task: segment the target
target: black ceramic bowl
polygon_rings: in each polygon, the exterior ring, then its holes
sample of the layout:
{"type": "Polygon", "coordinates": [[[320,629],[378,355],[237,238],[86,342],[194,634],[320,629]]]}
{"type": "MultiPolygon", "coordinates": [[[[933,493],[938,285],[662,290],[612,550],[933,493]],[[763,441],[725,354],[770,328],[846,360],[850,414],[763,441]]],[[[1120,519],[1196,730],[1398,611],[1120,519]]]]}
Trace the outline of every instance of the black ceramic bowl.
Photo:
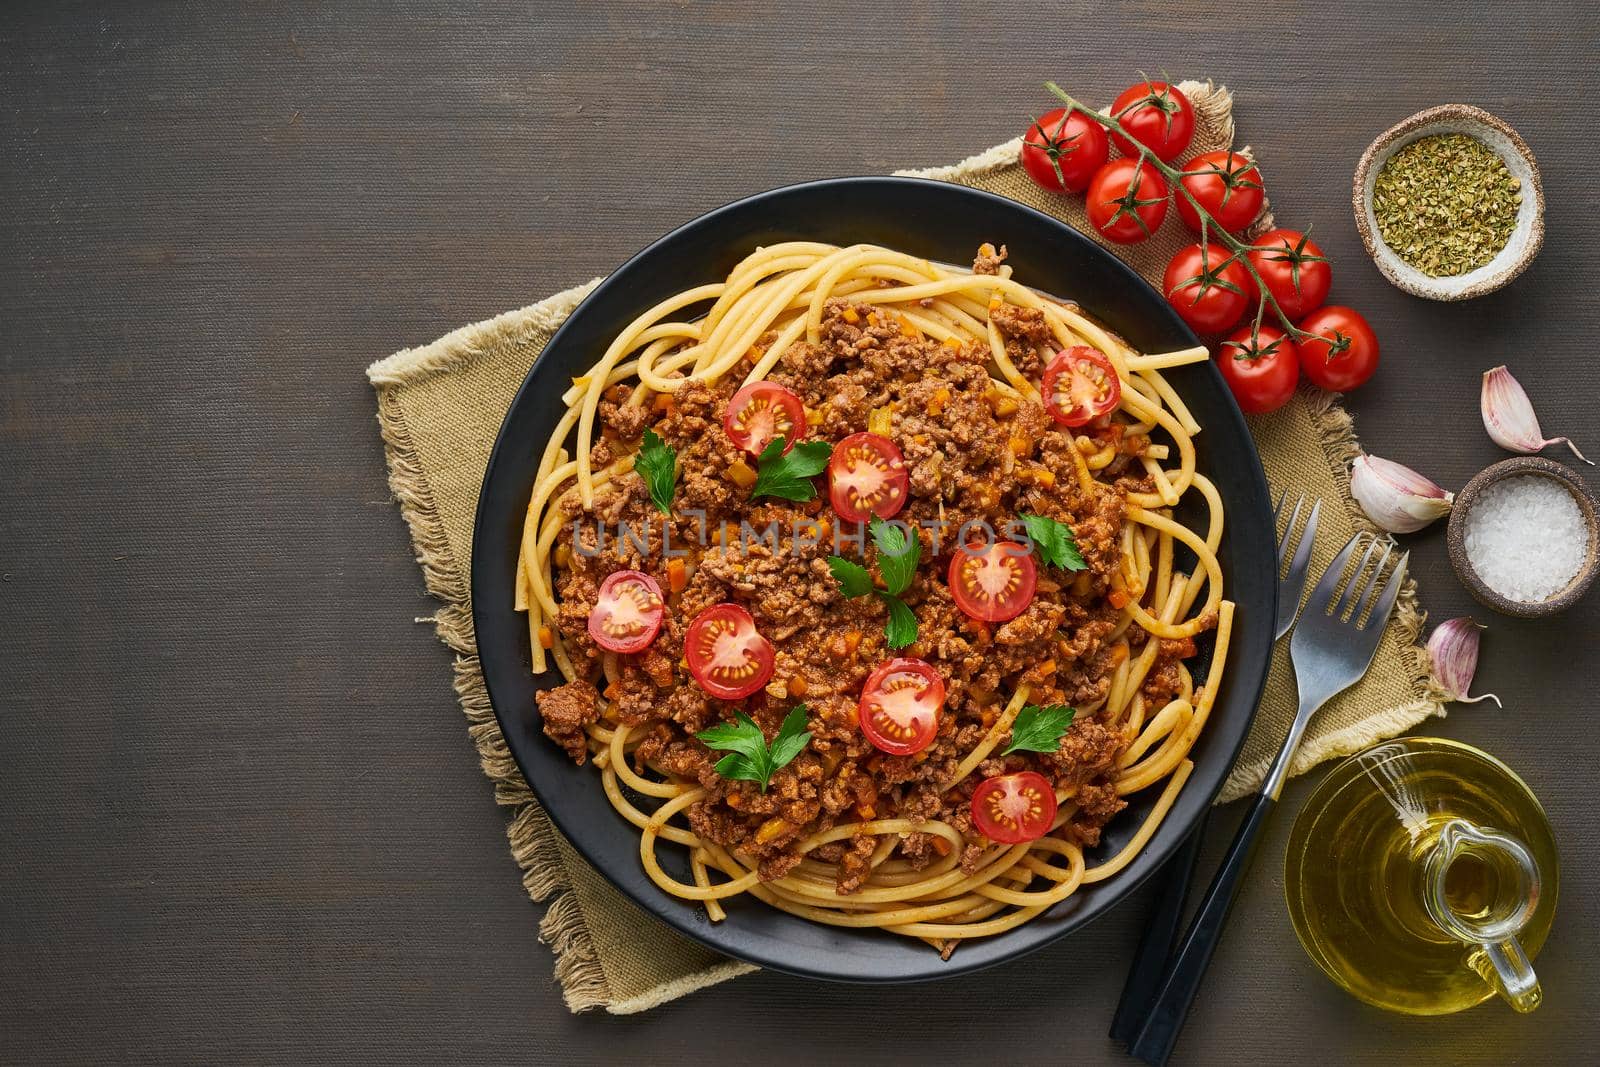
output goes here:
{"type": "MultiPolygon", "coordinates": [[[[511,608],[517,548],[539,456],[562,412],[561,393],[598,358],[618,331],[645,309],[685,288],[723,277],[756,246],[791,240],[879,244],[936,261],[967,263],[983,241],[1007,246],[1019,281],[1074,300],[1143,351],[1174,350],[1197,341],[1160,295],[1124,264],[1070,227],[1015,202],[954,184],[912,179],[858,178],[804,183],[751,197],[705,215],[657,241],[617,270],[588,297],[550,342],[507,412],[483,483],[474,532],[472,594],[478,647],[492,702],[511,751],[554,823],[589,862],[646,911],[716,950],[753,963],[805,976],[861,982],[904,982],[951,976],[999,963],[1059,939],[1122,900],[1174,851],[1218,792],[1250,726],[1267,670],[1275,606],[1275,535],[1262,468],[1241,414],[1216,369],[1207,362],[1170,372],[1170,378],[1204,429],[1197,439],[1200,469],[1215,482],[1227,507],[1227,526],[1220,554],[1229,597],[1239,604],[1226,679],[1202,738],[1191,753],[1197,767],[1172,810],[1143,852],[1116,877],[1085,887],[1048,912],[1003,935],[965,942],[947,963],[921,941],[879,931],[839,929],[792,917],[748,897],[728,901],[726,921],[710,924],[700,906],[665,895],[644,875],[639,858],[639,832],[610,807],[592,766],[577,767],[542,734],[533,694],[560,681],[558,673],[532,678],[526,621],[511,608]]],[[[1090,866],[1114,854],[1130,839],[1158,790],[1136,795],[1089,856],[1090,866]]],[[[691,879],[683,851],[664,846],[660,854],[682,880],[691,879]]]]}

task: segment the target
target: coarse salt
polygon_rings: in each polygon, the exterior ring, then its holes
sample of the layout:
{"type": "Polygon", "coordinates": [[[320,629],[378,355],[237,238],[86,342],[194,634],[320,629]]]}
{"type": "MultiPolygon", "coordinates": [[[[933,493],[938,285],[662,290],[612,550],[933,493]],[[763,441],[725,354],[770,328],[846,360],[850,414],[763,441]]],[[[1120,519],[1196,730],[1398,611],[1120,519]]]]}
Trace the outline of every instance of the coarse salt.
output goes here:
{"type": "Polygon", "coordinates": [[[1585,520],[1572,494],[1558,482],[1542,475],[1518,475],[1492,484],[1474,499],[1468,514],[1464,541],[1470,565],[1486,585],[1511,601],[1534,603],[1550,599],[1564,589],[1578,573],[1587,556],[1589,536],[1585,520]]]}

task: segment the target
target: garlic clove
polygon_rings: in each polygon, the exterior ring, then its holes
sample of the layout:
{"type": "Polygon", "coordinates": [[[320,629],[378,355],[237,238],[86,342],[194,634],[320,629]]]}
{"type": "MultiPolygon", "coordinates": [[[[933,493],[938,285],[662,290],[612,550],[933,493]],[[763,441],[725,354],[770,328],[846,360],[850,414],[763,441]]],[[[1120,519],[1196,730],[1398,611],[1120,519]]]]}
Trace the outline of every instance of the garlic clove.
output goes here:
{"type": "Polygon", "coordinates": [[[1498,445],[1510,451],[1526,454],[1537,453],[1550,444],[1566,444],[1577,457],[1593,466],[1568,437],[1544,438],[1530,399],[1525,390],[1503,364],[1484,373],[1481,394],[1481,413],[1487,432],[1498,445]]]}
{"type": "Polygon", "coordinates": [[[1369,519],[1383,530],[1394,533],[1407,533],[1419,530],[1450,512],[1453,495],[1422,475],[1400,464],[1371,455],[1363,455],[1356,458],[1351,467],[1351,493],[1369,519]]]}
{"type": "Polygon", "coordinates": [[[1469,704],[1490,698],[1503,708],[1500,698],[1493,694],[1485,694],[1475,697],[1467,696],[1475,675],[1482,626],[1469,617],[1450,619],[1439,625],[1430,636],[1426,646],[1432,665],[1433,678],[1450,700],[1469,704]]]}

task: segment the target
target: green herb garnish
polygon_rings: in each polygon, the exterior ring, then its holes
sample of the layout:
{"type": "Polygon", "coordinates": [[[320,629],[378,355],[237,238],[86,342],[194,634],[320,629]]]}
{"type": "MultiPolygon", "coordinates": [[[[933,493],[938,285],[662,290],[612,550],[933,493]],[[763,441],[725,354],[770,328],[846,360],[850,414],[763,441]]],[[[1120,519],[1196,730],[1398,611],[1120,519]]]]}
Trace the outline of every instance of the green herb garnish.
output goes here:
{"type": "Polygon", "coordinates": [[[726,779],[758,782],[764,794],[774,772],[788,764],[804,750],[812,735],[806,728],[807,705],[802,704],[794,707],[788,714],[769,746],[760,728],[746,713],[737,712],[735,723],[723,723],[696,734],[697,738],[710,749],[730,752],[715,764],[715,771],[726,779]]]}
{"type": "Polygon", "coordinates": [[[873,592],[873,582],[869,571],[861,565],[837,555],[829,555],[828,564],[844,595],[848,598],[860,597],[873,592]]]}
{"type": "Polygon", "coordinates": [[[758,476],[751,490],[751,496],[773,496],[799,502],[810,501],[817,493],[810,479],[825,470],[833,446],[826,442],[816,441],[799,443],[785,455],[786,439],[780,436],[769,442],[758,457],[758,476]]]}
{"type": "Polygon", "coordinates": [[[1046,706],[1026,705],[1021,709],[1012,725],[1012,743],[1002,752],[1002,756],[1019,751],[1050,753],[1058,751],[1061,739],[1067,732],[1075,716],[1075,708],[1065,705],[1050,705],[1046,706]]]}
{"type": "Polygon", "coordinates": [[[918,636],[918,621],[912,610],[897,597],[880,593],[879,597],[885,604],[888,610],[888,618],[885,629],[888,647],[897,650],[913,644],[918,636]]]}
{"type": "Polygon", "coordinates": [[[1023,513],[1020,518],[1036,553],[1043,562],[1068,571],[1086,570],[1087,565],[1079,550],[1073,530],[1065,524],[1044,516],[1023,513]]]}
{"type": "Polygon", "coordinates": [[[879,553],[877,563],[887,589],[891,595],[900,595],[911,585],[920,556],[920,539],[900,525],[892,524],[874,515],[869,524],[869,530],[879,553]]]}
{"type": "Polygon", "coordinates": [[[837,555],[828,556],[829,567],[844,596],[854,598],[872,594],[883,602],[887,610],[885,633],[889,648],[898,650],[912,644],[919,634],[916,614],[898,597],[911,585],[920,556],[920,539],[901,527],[875,516],[868,525],[878,552],[876,562],[886,590],[875,589],[869,571],[861,565],[837,555]]]}
{"type": "Polygon", "coordinates": [[[651,429],[646,428],[644,432],[642,445],[635,458],[634,469],[645,482],[652,502],[663,514],[670,514],[676,478],[676,452],[671,448],[651,429]]]}

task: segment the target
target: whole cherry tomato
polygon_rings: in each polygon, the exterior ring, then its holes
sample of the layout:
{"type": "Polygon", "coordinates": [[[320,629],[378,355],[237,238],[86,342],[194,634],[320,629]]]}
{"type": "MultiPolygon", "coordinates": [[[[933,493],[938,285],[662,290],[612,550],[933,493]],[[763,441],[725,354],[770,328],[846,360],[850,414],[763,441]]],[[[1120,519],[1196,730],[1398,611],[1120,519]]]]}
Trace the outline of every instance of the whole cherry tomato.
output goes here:
{"type": "MultiPolygon", "coordinates": [[[[1253,163],[1239,152],[1215,151],[1196,156],[1184,165],[1185,174],[1180,180],[1183,187],[1217,224],[1233,234],[1242,231],[1260,215],[1264,201],[1264,188],[1259,171],[1253,163]]],[[[1174,197],[1179,216],[1188,227],[1199,233],[1201,227],[1200,216],[1188,197],[1178,190],[1174,197]]]]}
{"type": "Polygon", "coordinates": [[[1292,321],[1323,305],[1331,285],[1331,269],[1320,248],[1303,233],[1286,229],[1273,229],[1256,240],[1248,258],[1282,311],[1292,321]]]}
{"type": "Polygon", "coordinates": [[[1203,334],[1220,333],[1233,327],[1243,315],[1249,303],[1250,279],[1245,267],[1228,251],[1217,245],[1191,244],[1179,250],[1171,260],[1164,274],[1163,290],[1167,300],[1196,332],[1203,334]]]}
{"type": "Polygon", "coordinates": [[[1116,243],[1131,244],[1148,239],[1160,226],[1168,211],[1169,190],[1160,173],[1147,163],[1125,157],[1108,162],[1097,171],[1091,181],[1086,196],[1086,210],[1090,223],[1105,238],[1116,243]]]}
{"type": "Polygon", "coordinates": [[[1258,414],[1274,411],[1285,404],[1294,393],[1300,374],[1299,353],[1281,329],[1264,323],[1256,327],[1245,325],[1222,341],[1216,356],[1217,366],[1240,407],[1245,413],[1258,414]]]}
{"type": "MultiPolygon", "coordinates": [[[[1115,99],[1110,111],[1132,138],[1145,146],[1164,162],[1172,162],[1187,149],[1192,139],[1195,125],[1195,114],[1190,101],[1179,89],[1162,81],[1145,81],[1130,87],[1115,99]]],[[[1111,138],[1125,155],[1134,156],[1138,152],[1129,139],[1114,133],[1111,138]]]]}
{"type": "Polygon", "coordinates": [[[1352,308],[1331,305],[1316,310],[1298,323],[1300,329],[1318,336],[1300,339],[1296,345],[1302,370],[1313,383],[1322,389],[1341,392],[1357,387],[1369,379],[1375,370],[1379,359],[1379,345],[1375,334],[1366,319],[1352,308]]]}
{"type": "Polygon", "coordinates": [[[1058,108],[1040,117],[1027,132],[1021,152],[1021,162],[1028,176],[1042,188],[1052,192],[1082,192],[1088,185],[1095,172],[1106,162],[1110,149],[1104,127],[1079,112],[1058,108]]]}

